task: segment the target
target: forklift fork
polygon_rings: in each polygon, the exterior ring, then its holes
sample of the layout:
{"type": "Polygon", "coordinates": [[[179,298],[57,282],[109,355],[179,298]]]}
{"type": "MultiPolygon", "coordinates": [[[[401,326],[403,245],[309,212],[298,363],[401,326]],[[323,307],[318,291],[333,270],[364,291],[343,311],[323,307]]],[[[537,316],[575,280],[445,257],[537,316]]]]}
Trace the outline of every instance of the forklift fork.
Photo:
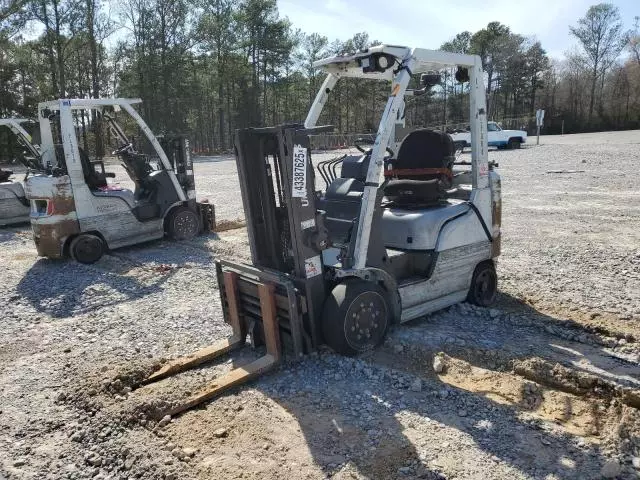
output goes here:
{"type": "MultiPolygon", "coordinates": [[[[275,290],[273,285],[268,283],[260,283],[258,287],[264,334],[267,353],[261,357],[247,365],[233,369],[225,375],[207,384],[202,390],[165,413],[174,416],[213,398],[238,385],[245,383],[273,368],[281,361],[281,346],[276,311],[275,290]]],[[[186,356],[178,358],[170,362],[144,380],[142,384],[148,384],[189,369],[219,357],[244,345],[247,332],[244,324],[241,319],[238,289],[238,273],[228,271],[223,274],[225,289],[227,293],[229,319],[233,332],[231,337],[186,356]]]]}

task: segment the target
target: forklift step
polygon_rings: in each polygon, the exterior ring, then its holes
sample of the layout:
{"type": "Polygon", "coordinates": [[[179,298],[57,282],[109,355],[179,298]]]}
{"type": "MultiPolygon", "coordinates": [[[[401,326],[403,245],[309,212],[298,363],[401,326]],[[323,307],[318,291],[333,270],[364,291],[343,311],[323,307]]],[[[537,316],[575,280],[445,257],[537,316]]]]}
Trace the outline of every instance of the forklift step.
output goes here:
{"type": "MultiPolygon", "coordinates": [[[[275,289],[273,285],[260,283],[258,289],[263,326],[264,337],[267,353],[251,363],[242,367],[236,368],[205,386],[201,391],[176,406],[166,413],[174,416],[211,399],[238,385],[242,384],[268,371],[280,363],[281,355],[280,333],[276,313],[275,289]]],[[[238,275],[234,272],[224,272],[224,286],[227,296],[229,319],[233,332],[231,337],[186,356],[178,358],[168,363],[145,379],[141,384],[148,384],[189,369],[219,357],[243,345],[246,338],[246,329],[240,317],[238,289],[238,275]]]]}

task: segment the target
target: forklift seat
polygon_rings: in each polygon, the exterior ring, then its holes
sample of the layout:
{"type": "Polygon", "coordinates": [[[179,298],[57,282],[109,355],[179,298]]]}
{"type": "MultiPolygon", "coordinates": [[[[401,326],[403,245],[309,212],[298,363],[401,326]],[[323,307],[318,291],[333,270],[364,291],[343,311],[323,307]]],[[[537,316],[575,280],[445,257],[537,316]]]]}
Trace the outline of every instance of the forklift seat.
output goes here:
{"type": "MultiPolygon", "coordinates": [[[[86,183],[90,190],[96,190],[107,186],[107,175],[101,172],[97,172],[89,157],[83,148],[78,147],[79,155],[82,168],[86,183]]],[[[59,165],[65,165],[64,171],[68,173],[63,145],[59,144],[55,146],[56,153],[56,157],[59,165]]]]}
{"type": "Polygon", "coordinates": [[[447,189],[451,187],[453,178],[452,169],[455,158],[455,147],[451,138],[448,134],[426,129],[420,129],[412,132],[403,140],[396,159],[388,160],[385,176],[388,180],[383,187],[385,196],[397,205],[431,205],[445,198],[447,189]]]}
{"type": "Polygon", "coordinates": [[[426,169],[446,169],[451,170],[455,159],[455,147],[453,141],[449,135],[442,132],[426,129],[421,129],[410,132],[402,142],[396,159],[391,161],[394,169],[399,169],[403,171],[399,176],[420,176],[438,174],[438,172],[422,172],[426,169]]]}

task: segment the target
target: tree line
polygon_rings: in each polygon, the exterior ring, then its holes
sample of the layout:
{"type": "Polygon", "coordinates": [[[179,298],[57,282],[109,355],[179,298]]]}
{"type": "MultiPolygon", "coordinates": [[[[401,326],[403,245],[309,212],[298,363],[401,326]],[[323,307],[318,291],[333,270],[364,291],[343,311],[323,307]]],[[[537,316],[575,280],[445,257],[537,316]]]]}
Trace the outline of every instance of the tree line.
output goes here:
{"type": "MultiPolygon", "coordinates": [[[[35,116],[38,101],[62,97],[142,97],[142,113],[155,131],[188,133],[197,152],[228,151],[236,128],[303,121],[324,75],[313,68],[313,61],[329,55],[351,53],[380,42],[363,32],[345,41],[331,40],[319,34],[302,32],[280,15],[275,0],[123,0],[109,4],[103,0],[0,0],[0,116],[35,116]]],[[[570,29],[577,45],[561,60],[550,59],[540,42],[512,31],[508,26],[493,21],[477,32],[462,31],[439,47],[444,50],[480,55],[485,73],[489,117],[498,120],[515,119],[527,127],[537,108],[545,108],[548,132],[558,132],[563,121],[566,132],[640,127],[640,34],[637,21],[626,31],[616,6],[600,3],[590,8],[570,29]]],[[[375,132],[389,86],[356,79],[340,81],[325,109],[321,123],[333,124],[340,133],[375,132]]],[[[405,119],[409,125],[446,126],[466,120],[468,106],[467,85],[456,83],[453,70],[442,70],[442,84],[427,95],[408,100],[405,119]]]]}

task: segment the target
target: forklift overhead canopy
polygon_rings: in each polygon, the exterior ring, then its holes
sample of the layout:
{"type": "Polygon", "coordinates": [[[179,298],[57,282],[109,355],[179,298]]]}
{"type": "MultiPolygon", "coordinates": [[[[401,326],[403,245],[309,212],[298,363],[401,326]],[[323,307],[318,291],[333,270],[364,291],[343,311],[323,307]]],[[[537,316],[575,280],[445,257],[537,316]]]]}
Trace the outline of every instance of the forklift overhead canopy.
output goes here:
{"type": "Polygon", "coordinates": [[[23,118],[7,118],[3,119],[0,119],[0,127],[5,126],[11,130],[16,136],[21,145],[28,150],[28,156],[19,158],[20,161],[28,168],[36,169],[40,168],[40,152],[38,146],[34,145],[32,137],[24,128],[22,124],[29,123],[36,123],[32,120],[23,118]]]}
{"type": "MultiPolygon", "coordinates": [[[[50,124],[46,110],[52,110],[61,111],[61,127],[73,133],[75,127],[70,111],[77,110],[100,110],[104,107],[122,107],[135,121],[147,138],[158,156],[165,170],[168,171],[174,187],[181,201],[186,201],[187,197],[173,173],[171,164],[153,132],[132,105],[142,103],[142,99],[112,98],[104,98],[100,99],[61,99],[38,103],[38,109],[40,116],[40,125],[42,140],[43,162],[56,163],[54,143],[50,124]]],[[[70,145],[64,144],[65,154],[73,161],[73,155],[72,150],[76,149],[78,145],[70,145]]]]}
{"type": "Polygon", "coordinates": [[[313,62],[314,67],[323,69],[326,73],[330,73],[338,76],[375,79],[391,80],[395,74],[394,70],[410,58],[414,62],[410,72],[414,74],[427,72],[450,66],[474,67],[475,63],[475,56],[417,48],[411,48],[402,46],[380,45],[365,50],[354,55],[330,57],[313,62]]]}
{"type": "Polygon", "coordinates": [[[5,118],[0,120],[0,126],[6,126],[13,132],[31,141],[31,135],[23,128],[21,124],[30,122],[31,120],[23,118],[5,118]]]}
{"type": "Polygon", "coordinates": [[[59,109],[61,105],[68,106],[73,110],[86,109],[98,109],[102,106],[116,106],[133,105],[142,103],[142,99],[112,98],[102,98],[98,99],[62,99],[44,102],[39,103],[39,109],[42,110],[46,108],[54,110],[59,109]]]}

